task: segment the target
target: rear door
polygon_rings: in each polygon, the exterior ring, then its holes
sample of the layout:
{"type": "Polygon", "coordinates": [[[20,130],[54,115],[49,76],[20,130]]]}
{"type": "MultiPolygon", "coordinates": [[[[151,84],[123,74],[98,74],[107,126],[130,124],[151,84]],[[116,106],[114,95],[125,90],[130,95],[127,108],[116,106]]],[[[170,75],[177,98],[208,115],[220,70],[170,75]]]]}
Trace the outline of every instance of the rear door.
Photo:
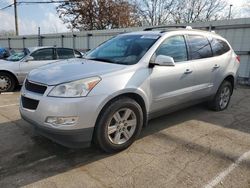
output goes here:
{"type": "Polygon", "coordinates": [[[217,68],[214,68],[215,64],[213,59],[213,55],[212,51],[211,46],[206,36],[198,35],[187,35],[187,39],[189,50],[189,57],[192,62],[194,66],[194,75],[195,81],[193,89],[193,99],[204,98],[202,97],[210,96],[212,92],[212,90],[214,86],[214,81],[216,78],[216,74],[217,68]]]}
{"type": "Polygon", "coordinates": [[[159,55],[171,56],[175,62],[175,66],[159,66],[155,65],[152,69],[152,72],[150,76],[150,87],[152,95],[152,105],[150,109],[151,113],[183,103],[191,100],[192,96],[192,89],[194,82],[193,71],[193,67],[192,62],[188,61],[187,47],[186,44],[185,39],[183,35],[176,35],[178,36],[173,36],[166,39],[160,46],[156,51],[154,57],[156,57],[159,55]]]}
{"type": "Polygon", "coordinates": [[[34,57],[33,58],[33,60],[27,61],[23,60],[25,61],[20,62],[20,73],[21,71],[22,75],[26,75],[32,70],[41,66],[58,61],[57,59],[56,61],[55,55],[54,48],[43,48],[45,49],[40,49],[33,52],[28,56],[34,57]]]}
{"type": "Polygon", "coordinates": [[[213,60],[214,70],[214,74],[216,74],[216,80],[214,80],[215,89],[214,92],[216,92],[222,81],[225,77],[225,72],[228,66],[231,62],[232,58],[232,50],[231,52],[228,43],[220,39],[212,37],[210,37],[208,38],[212,47],[213,55],[214,56],[213,60]]]}

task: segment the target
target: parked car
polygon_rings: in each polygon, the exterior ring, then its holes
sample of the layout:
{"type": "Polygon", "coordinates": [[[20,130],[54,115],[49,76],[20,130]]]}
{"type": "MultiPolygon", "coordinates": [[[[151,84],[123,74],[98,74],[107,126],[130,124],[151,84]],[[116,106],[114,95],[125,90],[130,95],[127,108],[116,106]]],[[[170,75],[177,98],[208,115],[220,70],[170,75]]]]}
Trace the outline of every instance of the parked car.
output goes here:
{"type": "Polygon", "coordinates": [[[0,48],[0,59],[5,59],[10,56],[10,51],[8,49],[4,48],[0,48]]]}
{"type": "Polygon", "coordinates": [[[20,111],[22,118],[32,124],[37,132],[59,143],[69,147],[84,147],[93,142],[106,152],[117,152],[129,147],[139,135],[143,126],[150,119],[178,109],[204,101],[209,101],[210,107],[217,111],[225,110],[228,105],[236,83],[237,71],[239,67],[239,59],[227,41],[220,36],[211,32],[189,29],[175,29],[163,31],[143,31],[118,35],[89,52],[84,59],[72,60],[45,66],[30,72],[21,90],[20,111]]]}
{"type": "Polygon", "coordinates": [[[22,85],[22,84],[27,74],[32,70],[41,66],[51,63],[56,62],[63,59],[76,58],[82,58],[81,53],[75,50],[68,48],[43,47],[34,47],[32,48],[25,49],[21,52],[17,52],[13,54],[5,60],[0,60],[0,92],[4,92],[13,91],[16,85],[22,85]]]}

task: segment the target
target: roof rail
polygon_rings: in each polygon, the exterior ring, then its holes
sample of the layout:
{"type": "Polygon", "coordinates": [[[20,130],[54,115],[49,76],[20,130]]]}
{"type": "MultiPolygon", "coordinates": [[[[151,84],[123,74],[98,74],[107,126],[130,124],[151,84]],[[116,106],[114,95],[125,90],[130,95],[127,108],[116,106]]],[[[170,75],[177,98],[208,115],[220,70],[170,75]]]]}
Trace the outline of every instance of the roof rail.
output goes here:
{"type": "Polygon", "coordinates": [[[177,26],[172,25],[168,26],[159,26],[146,28],[142,31],[151,31],[155,29],[162,29],[175,28],[185,28],[187,27],[183,25],[181,26],[177,26]]]}

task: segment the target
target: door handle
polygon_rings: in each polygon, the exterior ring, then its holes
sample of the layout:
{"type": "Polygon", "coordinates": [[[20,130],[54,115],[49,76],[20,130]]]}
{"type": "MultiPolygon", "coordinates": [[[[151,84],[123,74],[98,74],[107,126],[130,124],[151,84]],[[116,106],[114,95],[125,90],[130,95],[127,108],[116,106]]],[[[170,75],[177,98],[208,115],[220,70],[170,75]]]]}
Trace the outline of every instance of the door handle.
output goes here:
{"type": "Polygon", "coordinates": [[[219,65],[215,64],[213,68],[216,69],[220,67],[219,65]]]}
{"type": "Polygon", "coordinates": [[[193,71],[189,69],[185,69],[187,70],[183,73],[185,74],[189,74],[193,72],[193,71]]]}

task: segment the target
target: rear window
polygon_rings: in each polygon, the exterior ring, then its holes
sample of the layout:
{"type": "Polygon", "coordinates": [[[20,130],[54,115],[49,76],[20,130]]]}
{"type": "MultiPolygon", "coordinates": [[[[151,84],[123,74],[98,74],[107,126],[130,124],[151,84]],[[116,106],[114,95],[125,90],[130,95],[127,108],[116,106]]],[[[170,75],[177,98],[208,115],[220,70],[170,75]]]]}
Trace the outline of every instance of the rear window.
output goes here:
{"type": "Polygon", "coordinates": [[[226,42],[219,39],[213,38],[211,38],[210,41],[212,48],[214,56],[218,56],[223,54],[229,51],[230,49],[230,48],[226,42]]]}
{"type": "Polygon", "coordinates": [[[193,59],[199,59],[212,57],[212,52],[211,47],[207,38],[203,36],[195,35],[189,35],[188,37],[188,41],[190,53],[190,58],[193,59]]]}

